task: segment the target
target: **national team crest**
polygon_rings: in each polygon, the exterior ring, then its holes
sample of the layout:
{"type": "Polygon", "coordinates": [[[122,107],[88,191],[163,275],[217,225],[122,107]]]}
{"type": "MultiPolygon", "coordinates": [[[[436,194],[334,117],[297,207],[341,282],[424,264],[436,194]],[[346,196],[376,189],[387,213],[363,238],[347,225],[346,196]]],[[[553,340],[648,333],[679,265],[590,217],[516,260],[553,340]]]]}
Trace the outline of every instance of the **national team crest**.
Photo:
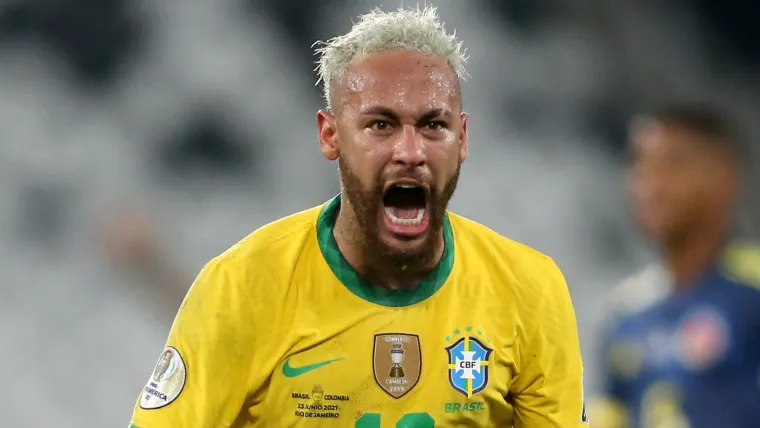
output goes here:
{"type": "Polygon", "coordinates": [[[682,320],[679,330],[681,361],[689,368],[695,370],[702,370],[713,366],[724,358],[730,344],[730,337],[729,328],[724,317],[715,310],[709,307],[703,307],[693,311],[682,320]]]}
{"type": "Polygon", "coordinates": [[[420,341],[418,335],[398,333],[389,333],[385,334],[376,334],[374,338],[373,363],[374,377],[379,386],[392,397],[397,399],[402,397],[415,387],[419,380],[421,371],[421,354],[420,341]]]}
{"type": "Polygon", "coordinates": [[[448,354],[449,368],[449,379],[450,383],[454,389],[460,392],[469,399],[475,394],[483,390],[487,385],[489,377],[489,360],[492,350],[477,338],[469,336],[464,336],[450,346],[446,348],[448,354]]]}

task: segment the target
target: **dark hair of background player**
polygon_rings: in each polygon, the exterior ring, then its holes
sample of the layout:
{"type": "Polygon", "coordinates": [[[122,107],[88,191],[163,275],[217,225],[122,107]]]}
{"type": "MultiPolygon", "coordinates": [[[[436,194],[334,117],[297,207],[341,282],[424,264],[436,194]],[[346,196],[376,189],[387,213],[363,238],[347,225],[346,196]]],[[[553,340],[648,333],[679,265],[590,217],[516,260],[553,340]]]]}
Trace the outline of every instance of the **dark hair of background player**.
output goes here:
{"type": "Polygon", "coordinates": [[[643,116],[664,125],[672,125],[687,129],[706,138],[705,142],[712,144],[716,147],[723,150],[733,158],[742,169],[747,168],[752,159],[747,138],[733,120],[719,108],[708,104],[686,103],[674,103],[664,105],[643,116]]]}

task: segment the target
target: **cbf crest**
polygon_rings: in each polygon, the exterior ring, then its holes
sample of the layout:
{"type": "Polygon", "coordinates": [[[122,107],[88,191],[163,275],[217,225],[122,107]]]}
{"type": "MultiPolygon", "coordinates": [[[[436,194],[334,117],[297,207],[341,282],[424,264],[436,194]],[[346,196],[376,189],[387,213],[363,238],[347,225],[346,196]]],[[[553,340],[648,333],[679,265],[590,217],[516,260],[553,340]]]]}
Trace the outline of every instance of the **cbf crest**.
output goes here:
{"type": "Polygon", "coordinates": [[[398,399],[405,395],[416,386],[420,378],[421,368],[421,354],[420,341],[418,335],[397,333],[388,333],[386,334],[376,334],[374,339],[373,362],[374,376],[377,383],[382,389],[392,397],[398,399]]]}
{"type": "MultiPolygon", "coordinates": [[[[448,375],[451,386],[456,390],[464,395],[469,399],[475,394],[483,390],[487,385],[489,378],[489,359],[492,352],[492,349],[485,345],[481,339],[469,335],[465,335],[446,348],[449,363],[448,368],[448,375]]],[[[468,327],[468,332],[472,329],[468,327]]],[[[458,330],[455,334],[459,334],[458,330]]]]}

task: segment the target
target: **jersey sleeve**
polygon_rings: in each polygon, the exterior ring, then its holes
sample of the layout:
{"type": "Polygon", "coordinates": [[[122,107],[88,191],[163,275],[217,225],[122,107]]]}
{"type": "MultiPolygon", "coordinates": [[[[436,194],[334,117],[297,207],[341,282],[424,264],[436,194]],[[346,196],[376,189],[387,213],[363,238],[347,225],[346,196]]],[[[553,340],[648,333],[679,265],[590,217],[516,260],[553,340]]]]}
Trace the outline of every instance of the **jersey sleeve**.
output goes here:
{"type": "Polygon", "coordinates": [[[138,399],[131,420],[131,427],[144,428],[172,428],[230,427],[239,415],[247,397],[253,349],[252,311],[246,296],[239,288],[230,272],[218,258],[210,262],[201,272],[190,288],[173,323],[166,346],[138,399]]]}
{"type": "Polygon", "coordinates": [[[554,262],[550,262],[550,266],[546,267],[541,284],[536,284],[539,295],[535,310],[528,312],[532,319],[523,338],[516,342],[518,361],[517,373],[510,388],[510,395],[515,408],[515,428],[585,427],[588,422],[583,395],[583,367],[575,314],[565,279],[554,262]]]}

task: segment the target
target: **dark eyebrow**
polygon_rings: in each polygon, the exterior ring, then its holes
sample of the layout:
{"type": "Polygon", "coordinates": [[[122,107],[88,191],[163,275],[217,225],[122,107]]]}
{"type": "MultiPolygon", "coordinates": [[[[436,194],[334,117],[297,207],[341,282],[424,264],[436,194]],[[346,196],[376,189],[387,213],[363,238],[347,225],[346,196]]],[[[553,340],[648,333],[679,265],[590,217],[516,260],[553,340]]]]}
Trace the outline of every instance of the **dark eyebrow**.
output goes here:
{"type": "MultiPolygon", "coordinates": [[[[383,116],[397,122],[401,119],[399,114],[387,107],[375,106],[376,107],[371,107],[361,111],[361,115],[374,115],[383,116]]],[[[426,123],[435,118],[443,116],[444,117],[450,117],[451,113],[449,110],[441,108],[426,110],[417,120],[418,124],[426,123]]]]}
{"type": "Polygon", "coordinates": [[[385,107],[375,106],[362,110],[360,114],[363,115],[379,116],[383,116],[397,122],[400,121],[400,116],[396,112],[389,108],[385,107]]]}
{"type": "Polygon", "coordinates": [[[441,108],[436,109],[432,109],[427,111],[420,116],[418,120],[417,119],[418,124],[424,124],[431,121],[433,119],[440,117],[445,117],[447,118],[451,116],[451,111],[441,108]]]}

